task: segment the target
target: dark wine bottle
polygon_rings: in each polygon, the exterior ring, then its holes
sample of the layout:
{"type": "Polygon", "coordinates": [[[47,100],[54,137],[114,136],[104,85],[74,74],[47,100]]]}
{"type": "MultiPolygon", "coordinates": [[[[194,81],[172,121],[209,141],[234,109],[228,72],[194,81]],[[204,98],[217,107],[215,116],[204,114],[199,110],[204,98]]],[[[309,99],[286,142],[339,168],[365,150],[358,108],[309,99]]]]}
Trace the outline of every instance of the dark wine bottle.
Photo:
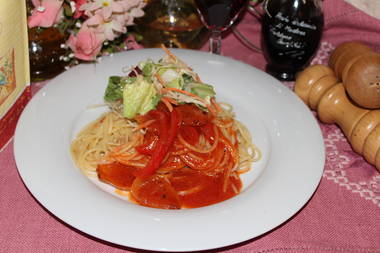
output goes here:
{"type": "Polygon", "coordinates": [[[261,46],[265,57],[267,61],[266,71],[278,79],[281,80],[291,81],[295,79],[295,74],[305,68],[310,62],[319,47],[322,35],[324,22],[321,0],[265,0],[264,5],[266,12],[262,19],[262,35],[261,46]]]}

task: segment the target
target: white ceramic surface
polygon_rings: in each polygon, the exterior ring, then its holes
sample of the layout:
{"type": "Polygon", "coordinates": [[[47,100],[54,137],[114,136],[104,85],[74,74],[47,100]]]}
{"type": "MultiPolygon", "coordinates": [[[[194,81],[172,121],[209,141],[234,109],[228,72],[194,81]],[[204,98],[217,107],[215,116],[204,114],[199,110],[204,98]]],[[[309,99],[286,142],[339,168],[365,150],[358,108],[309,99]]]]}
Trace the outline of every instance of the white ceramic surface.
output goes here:
{"type": "Polygon", "coordinates": [[[177,49],[172,51],[196,71],[204,82],[214,85],[217,93],[217,100],[231,103],[234,107],[237,116],[251,131],[254,142],[263,152],[263,159],[254,164],[251,171],[243,175],[244,190],[238,196],[218,204],[201,208],[182,210],[161,210],[139,206],[111,195],[109,187],[98,187],[74,166],[69,151],[70,142],[81,127],[91,120],[97,117],[102,109],[90,109],[91,105],[102,103],[104,91],[109,75],[121,75],[123,68],[130,67],[147,58],[156,60],[162,57],[164,53],[161,49],[145,49],[125,52],[106,58],[97,64],[83,64],[71,69],[52,80],[35,95],[24,111],[17,125],[14,143],[15,158],[20,175],[26,186],[37,200],[48,210],[62,221],[83,232],[93,236],[117,244],[142,249],[164,251],[190,251],[217,248],[238,243],[264,234],[290,218],[305,205],[316,189],[321,178],[325,160],[323,140],[320,129],[314,117],[309,110],[296,95],[281,83],[265,73],[246,64],[224,57],[203,52],[177,49]]]}

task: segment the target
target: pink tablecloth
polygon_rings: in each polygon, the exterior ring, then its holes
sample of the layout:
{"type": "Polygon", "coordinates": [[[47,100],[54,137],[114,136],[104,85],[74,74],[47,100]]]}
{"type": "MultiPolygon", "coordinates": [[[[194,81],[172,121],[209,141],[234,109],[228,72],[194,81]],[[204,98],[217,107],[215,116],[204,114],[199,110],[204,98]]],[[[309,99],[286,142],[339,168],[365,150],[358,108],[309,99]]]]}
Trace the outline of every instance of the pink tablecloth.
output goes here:
{"type": "MultiPolygon", "coordinates": [[[[284,224],[262,236],[240,244],[217,250],[221,252],[345,252],[369,253],[380,252],[380,175],[375,168],[364,161],[362,157],[354,153],[338,127],[334,125],[327,125],[320,123],[324,138],[326,150],[326,163],[322,180],[315,194],[302,210],[284,224]]],[[[109,244],[86,235],[64,224],[43,208],[31,195],[23,184],[18,174],[13,153],[13,141],[0,154],[0,252],[124,252],[137,250],[109,244]]],[[[330,51],[340,42],[351,40],[364,40],[377,50],[380,50],[380,21],[365,14],[340,0],[324,0],[326,26],[322,46],[313,62],[326,63],[330,51]]],[[[224,39],[223,55],[241,60],[263,70],[265,63],[264,58],[259,54],[251,51],[238,42],[239,41],[231,34],[224,39]]],[[[246,15],[239,25],[239,29],[258,45],[260,26],[252,16],[246,15]]]]}

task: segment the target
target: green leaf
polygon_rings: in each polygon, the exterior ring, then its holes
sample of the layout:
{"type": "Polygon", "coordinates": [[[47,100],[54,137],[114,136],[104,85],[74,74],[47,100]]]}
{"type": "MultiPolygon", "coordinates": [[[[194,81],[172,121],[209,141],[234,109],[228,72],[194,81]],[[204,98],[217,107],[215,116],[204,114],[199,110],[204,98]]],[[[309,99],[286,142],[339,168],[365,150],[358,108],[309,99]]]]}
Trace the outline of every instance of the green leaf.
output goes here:
{"type": "Polygon", "coordinates": [[[123,113],[124,117],[131,119],[135,117],[138,113],[142,115],[155,108],[159,100],[159,96],[152,83],[147,82],[141,78],[136,80],[134,83],[126,85],[123,91],[123,103],[124,107],[123,113]]]}
{"type": "Polygon", "coordinates": [[[190,75],[185,73],[183,73],[182,76],[183,80],[185,85],[189,83],[195,82],[194,78],[190,75]]]}
{"type": "Polygon", "coordinates": [[[136,79],[135,77],[131,77],[123,78],[119,76],[111,76],[110,78],[109,76],[108,84],[105,92],[104,99],[107,102],[113,102],[119,100],[123,98],[123,90],[126,84],[133,83],[136,79]]]}

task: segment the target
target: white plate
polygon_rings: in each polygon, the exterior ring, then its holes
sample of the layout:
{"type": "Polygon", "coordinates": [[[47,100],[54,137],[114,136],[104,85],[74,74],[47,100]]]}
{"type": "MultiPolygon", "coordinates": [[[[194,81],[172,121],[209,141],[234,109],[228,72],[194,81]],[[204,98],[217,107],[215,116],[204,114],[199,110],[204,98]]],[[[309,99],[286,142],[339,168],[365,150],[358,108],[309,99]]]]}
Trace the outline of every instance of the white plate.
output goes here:
{"type": "Polygon", "coordinates": [[[294,215],[310,198],[318,186],[322,173],[325,159],[323,141],[320,129],[314,117],[306,106],[285,86],[267,74],[248,65],[225,57],[197,51],[183,50],[171,50],[178,56],[190,65],[204,81],[215,86],[218,101],[225,101],[233,104],[238,119],[248,126],[253,136],[254,143],[261,149],[263,156],[261,161],[253,165],[253,170],[243,176],[244,190],[238,196],[224,202],[207,207],[184,210],[161,210],[139,206],[115,197],[97,187],[74,166],[69,151],[70,142],[73,137],[84,124],[99,115],[99,109],[89,109],[88,106],[102,102],[104,91],[109,75],[122,74],[122,68],[132,66],[148,58],[156,60],[162,57],[164,53],[159,49],[144,49],[117,54],[112,57],[104,58],[99,64],[83,64],[69,70],[53,80],[36,94],[25,109],[17,125],[14,143],[15,158],[19,172],[26,186],[37,200],[58,218],[77,229],[95,237],[117,244],[142,249],[164,251],[190,251],[216,248],[238,243],[258,236],[276,227],[294,215]]]}

